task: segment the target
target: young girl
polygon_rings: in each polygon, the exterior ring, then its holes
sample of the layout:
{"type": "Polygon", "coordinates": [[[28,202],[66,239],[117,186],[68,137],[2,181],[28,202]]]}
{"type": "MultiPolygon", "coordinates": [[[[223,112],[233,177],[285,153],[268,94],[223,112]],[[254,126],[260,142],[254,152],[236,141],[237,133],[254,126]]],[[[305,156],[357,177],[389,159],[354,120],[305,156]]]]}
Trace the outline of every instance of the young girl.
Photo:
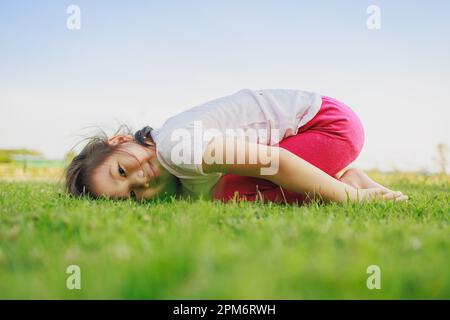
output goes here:
{"type": "Polygon", "coordinates": [[[398,191],[393,191],[373,181],[363,171],[346,168],[360,154],[364,141],[364,133],[362,125],[355,113],[346,105],[332,98],[310,92],[297,90],[244,90],[206,103],[183,112],[167,120],[160,129],[144,128],[131,135],[119,134],[109,138],[94,137],[72,161],[66,172],[67,191],[76,196],[88,195],[94,198],[102,196],[117,199],[133,198],[138,200],[149,199],[170,195],[196,197],[200,196],[225,201],[232,199],[252,201],[257,200],[290,203],[300,203],[313,199],[336,202],[359,201],[378,199],[405,201],[407,196],[398,191]]]}

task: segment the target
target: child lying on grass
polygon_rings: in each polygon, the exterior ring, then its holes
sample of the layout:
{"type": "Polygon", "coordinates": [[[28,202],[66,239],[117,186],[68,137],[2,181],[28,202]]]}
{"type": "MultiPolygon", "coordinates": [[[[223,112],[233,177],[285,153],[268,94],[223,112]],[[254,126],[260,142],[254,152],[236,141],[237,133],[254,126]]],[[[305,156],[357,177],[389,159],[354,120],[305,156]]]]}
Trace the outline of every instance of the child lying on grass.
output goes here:
{"type": "Polygon", "coordinates": [[[196,197],[202,196],[227,202],[231,199],[252,201],[257,200],[290,203],[301,203],[310,199],[339,202],[379,199],[405,201],[409,198],[400,191],[393,191],[375,182],[360,170],[347,168],[360,153],[364,142],[364,131],[359,118],[349,107],[335,99],[310,92],[297,90],[251,90],[245,89],[231,95],[216,99],[183,112],[167,120],[159,130],[146,127],[133,134],[117,134],[109,138],[105,136],[92,137],[80,154],[73,159],[66,171],[66,185],[68,192],[76,196],[105,197],[116,199],[132,198],[138,200],[157,198],[170,195],[196,197]]]}

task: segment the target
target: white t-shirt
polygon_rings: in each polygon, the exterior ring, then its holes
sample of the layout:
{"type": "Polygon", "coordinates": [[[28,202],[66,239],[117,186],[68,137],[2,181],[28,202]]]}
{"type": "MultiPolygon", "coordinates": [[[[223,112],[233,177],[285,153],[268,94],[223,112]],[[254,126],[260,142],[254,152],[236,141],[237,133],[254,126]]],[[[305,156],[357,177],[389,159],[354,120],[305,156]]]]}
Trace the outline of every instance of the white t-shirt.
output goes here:
{"type": "Polygon", "coordinates": [[[201,155],[213,136],[220,134],[229,135],[247,135],[257,143],[268,145],[276,145],[285,138],[296,134],[299,128],[311,120],[317,113],[321,106],[321,95],[307,91],[279,89],[269,90],[254,90],[244,89],[233,94],[213,100],[192,108],[168,119],[160,129],[153,130],[151,134],[156,144],[157,157],[163,167],[180,179],[184,194],[196,197],[203,195],[209,196],[213,187],[221,177],[223,173],[203,173],[201,155]]]}

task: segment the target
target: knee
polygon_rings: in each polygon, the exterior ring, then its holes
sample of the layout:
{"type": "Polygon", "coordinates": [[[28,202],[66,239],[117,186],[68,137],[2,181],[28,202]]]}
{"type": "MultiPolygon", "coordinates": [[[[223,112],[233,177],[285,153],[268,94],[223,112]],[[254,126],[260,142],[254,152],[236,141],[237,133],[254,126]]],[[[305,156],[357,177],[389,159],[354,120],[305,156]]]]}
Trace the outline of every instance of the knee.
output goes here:
{"type": "Polygon", "coordinates": [[[352,160],[355,160],[361,152],[363,148],[365,141],[365,134],[364,129],[362,124],[358,118],[354,119],[350,119],[351,123],[348,142],[349,142],[349,146],[351,154],[352,160]]]}

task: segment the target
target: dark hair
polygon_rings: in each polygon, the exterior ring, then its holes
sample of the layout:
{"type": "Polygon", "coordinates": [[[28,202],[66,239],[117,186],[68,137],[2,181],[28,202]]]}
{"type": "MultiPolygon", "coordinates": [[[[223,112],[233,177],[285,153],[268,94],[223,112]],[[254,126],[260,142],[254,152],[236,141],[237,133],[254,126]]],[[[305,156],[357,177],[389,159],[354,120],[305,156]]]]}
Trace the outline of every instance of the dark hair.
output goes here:
{"type": "Polygon", "coordinates": [[[154,144],[153,138],[151,137],[151,133],[153,130],[153,128],[149,126],[147,126],[137,131],[134,135],[134,139],[139,143],[144,146],[149,146],[150,144],[146,142],[149,140],[154,144]]]}
{"type": "MultiPolygon", "coordinates": [[[[79,154],[73,158],[73,159],[66,169],[65,176],[65,181],[66,189],[71,195],[79,197],[86,196],[97,198],[97,195],[92,192],[92,183],[91,179],[93,171],[107,159],[107,157],[114,153],[120,145],[113,145],[109,144],[107,135],[102,131],[101,133],[86,139],[88,142],[79,154]]],[[[136,142],[144,146],[149,146],[148,140],[154,144],[151,134],[152,128],[147,126],[133,134],[136,142]]],[[[130,129],[122,125],[116,133],[122,132],[125,127],[127,133],[130,133],[130,129]]]]}

